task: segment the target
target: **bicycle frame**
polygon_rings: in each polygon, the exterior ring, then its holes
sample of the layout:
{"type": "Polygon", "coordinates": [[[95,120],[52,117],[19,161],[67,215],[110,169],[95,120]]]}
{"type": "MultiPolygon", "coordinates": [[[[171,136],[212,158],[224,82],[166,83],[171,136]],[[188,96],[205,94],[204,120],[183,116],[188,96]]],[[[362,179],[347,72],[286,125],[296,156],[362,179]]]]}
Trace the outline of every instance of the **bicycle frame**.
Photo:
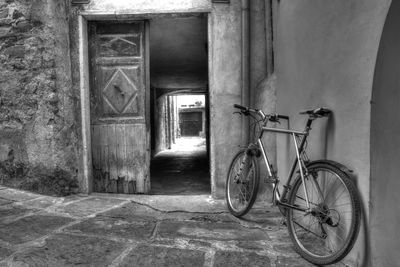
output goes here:
{"type": "Polygon", "coordinates": [[[258,146],[261,151],[262,156],[267,167],[268,178],[272,180],[273,188],[273,204],[306,212],[306,211],[310,210],[310,207],[307,189],[305,183],[304,170],[306,170],[304,162],[300,155],[303,153],[307,138],[311,129],[311,126],[313,119],[309,118],[307,122],[306,127],[304,131],[300,131],[266,127],[268,121],[266,121],[261,129],[260,135],[257,141],[258,146]],[[262,139],[264,132],[270,132],[287,134],[292,136],[295,147],[296,153],[296,158],[293,163],[286,183],[283,192],[281,197],[278,186],[279,180],[273,167],[270,163],[263,144],[262,139]],[[307,205],[307,209],[287,204],[281,200],[285,200],[295,171],[298,165],[301,177],[307,205]],[[299,145],[296,137],[299,137],[302,136],[301,144],[299,145]]]}

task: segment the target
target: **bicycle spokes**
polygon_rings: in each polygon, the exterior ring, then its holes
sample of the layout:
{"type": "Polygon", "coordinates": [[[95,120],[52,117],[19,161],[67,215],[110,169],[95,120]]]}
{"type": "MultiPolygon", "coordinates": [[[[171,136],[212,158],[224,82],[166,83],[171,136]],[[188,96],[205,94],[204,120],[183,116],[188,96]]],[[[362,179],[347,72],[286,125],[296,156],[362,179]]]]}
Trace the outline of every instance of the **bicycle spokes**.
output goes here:
{"type": "Polygon", "coordinates": [[[258,183],[257,168],[255,158],[247,155],[244,151],[238,155],[234,160],[231,165],[230,170],[228,176],[227,187],[227,191],[226,193],[228,202],[228,206],[234,214],[238,216],[242,216],[248,210],[255,198],[255,193],[258,183]]]}
{"type": "Polygon", "coordinates": [[[313,255],[318,256],[326,256],[335,253],[344,246],[350,234],[350,224],[352,209],[350,195],[345,185],[335,173],[322,170],[313,170],[305,180],[298,183],[293,190],[296,190],[296,194],[293,200],[293,205],[301,207],[307,207],[306,199],[304,191],[301,187],[305,186],[309,201],[310,209],[306,212],[295,210],[291,210],[291,217],[294,234],[300,246],[313,255]]]}

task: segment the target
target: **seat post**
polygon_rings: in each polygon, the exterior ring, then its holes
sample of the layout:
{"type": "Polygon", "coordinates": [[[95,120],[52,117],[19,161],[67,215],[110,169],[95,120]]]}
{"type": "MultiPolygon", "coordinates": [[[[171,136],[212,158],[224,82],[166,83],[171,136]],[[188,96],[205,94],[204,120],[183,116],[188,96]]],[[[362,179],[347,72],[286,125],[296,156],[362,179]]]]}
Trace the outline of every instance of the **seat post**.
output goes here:
{"type": "Polygon", "coordinates": [[[314,119],[315,118],[313,118],[310,116],[307,121],[306,128],[306,130],[310,128],[312,123],[314,119]]]}

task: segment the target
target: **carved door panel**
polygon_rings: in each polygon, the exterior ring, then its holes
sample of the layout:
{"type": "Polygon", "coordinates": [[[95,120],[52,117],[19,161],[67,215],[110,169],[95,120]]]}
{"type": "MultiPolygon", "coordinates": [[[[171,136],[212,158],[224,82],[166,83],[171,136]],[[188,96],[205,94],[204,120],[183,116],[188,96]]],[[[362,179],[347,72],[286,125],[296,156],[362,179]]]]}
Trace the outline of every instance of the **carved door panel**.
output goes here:
{"type": "Polygon", "coordinates": [[[90,45],[91,101],[91,122],[93,173],[93,191],[98,192],[121,193],[148,193],[150,189],[149,171],[150,159],[150,142],[148,88],[148,56],[146,27],[145,22],[123,23],[93,23],[89,24],[90,45]]]}

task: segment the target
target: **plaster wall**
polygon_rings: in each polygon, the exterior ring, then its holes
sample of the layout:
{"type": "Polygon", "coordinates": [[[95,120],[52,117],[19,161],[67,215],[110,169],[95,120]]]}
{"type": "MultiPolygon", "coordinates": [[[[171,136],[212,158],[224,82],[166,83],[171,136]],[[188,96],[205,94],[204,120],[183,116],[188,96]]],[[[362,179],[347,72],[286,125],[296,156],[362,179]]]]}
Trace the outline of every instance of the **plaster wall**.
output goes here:
{"type": "MultiPolygon", "coordinates": [[[[378,1],[370,0],[362,1],[343,1],[305,0],[301,1],[279,1],[277,8],[275,42],[277,81],[277,112],[291,116],[290,128],[303,129],[306,118],[297,114],[300,110],[324,106],[333,110],[334,114],[328,119],[320,119],[314,122],[308,146],[309,155],[311,159],[327,158],[344,164],[353,170],[363,202],[366,219],[368,216],[368,208],[370,204],[370,116],[371,108],[370,104],[375,63],[380,37],[390,1],[378,1]]],[[[368,236],[366,228],[367,221],[364,217],[364,223],[357,242],[351,253],[344,261],[353,266],[362,266],[368,261],[368,236]]],[[[278,168],[282,179],[287,178],[288,163],[290,149],[288,144],[289,138],[279,136],[277,140],[278,152],[278,168]]]]}
{"type": "Polygon", "coordinates": [[[370,223],[372,266],[397,266],[400,261],[398,250],[400,246],[398,227],[400,220],[400,196],[398,192],[400,187],[400,181],[399,177],[400,167],[398,161],[400,157],[400,121],[398,116],[399,112],[400,94],[400,1],[393,1],[388,14],[379,47],[374,79],[372,97],[371,132],[371,188],[370,195],[371,199],[370,218],[370,223]]]}
{"type": "Polygon", "coordinates": [[[242,121],[240,117],[233,114],[233,103],[241,103],[242,96],[241,41],[241,0],[232,0],[229,5],[223,4],[214,4],[209,15],[209,57],[211,60],[209,64],[209,98],[210,156],[212,187],[212,193],[214,197],[220,198],[224,197],[226,176],[230,161],[238,150],[241,140],[242,121]]]}
{"type": "MultiPolygon", "coordinates": [[[[208,63],[209,77],[210,137],[210,155],[212,186],[212,196],[217,197],[223,197],[227,170],[229,166],[229,161],[237,150],[241,139],[241,120],[232,114],[234,103],[240,103],[242,94],[241,83],[241,0],[232,0],[230,4],[213,4],[208,0],[189,0],[179,1],[175,0],[161,1],[151,1],[137,0],[133,1],[107,0],[93,0],[90,4],[75,8],[71,15],[71,39],[74,88],[78,91],[82,90],[80,80],[79,71],[82,67],[79,57],[79,16],[83,15],[83,20],[105,20],[147,18],[166,16],[174,16],[178,13],[208,13],[208,47],[209,59],[208,63]]],[[[80,178],[84,183],[84,165],[80,171],[80,178]]]]}
{"type": "MultiPolygon", "coordinates": [[[[262,109],[266,114],[274,113],[276,108],[276,98],[275,94],[276,84],[276,75],[268,75],[267,67],[272,59],[267,56],[267,37],[266,20],[271,19],[268,17],[269,12],[264,9],[271,7],[269,6],[265,7],[265,0],[252,0],[250,3],[250,93],[250,106],[258,109],[262,109]]],[[[268,154],[269,159],[275,166],[276,146],[276,141],[275,136],[268,135],[264,135],[263,143],[268,154]]],[[[257,201],[265,201],[270,202],[272,197],[269,183],[260,182],[259,193],[257,201]]],[[[260,163],[260,174],[262,179],[268,174],[264,163],[260,163]]],[[[253,142],[254,140],[253,129],[252,127],[250,130],[250,137],[253,142]]]]}

